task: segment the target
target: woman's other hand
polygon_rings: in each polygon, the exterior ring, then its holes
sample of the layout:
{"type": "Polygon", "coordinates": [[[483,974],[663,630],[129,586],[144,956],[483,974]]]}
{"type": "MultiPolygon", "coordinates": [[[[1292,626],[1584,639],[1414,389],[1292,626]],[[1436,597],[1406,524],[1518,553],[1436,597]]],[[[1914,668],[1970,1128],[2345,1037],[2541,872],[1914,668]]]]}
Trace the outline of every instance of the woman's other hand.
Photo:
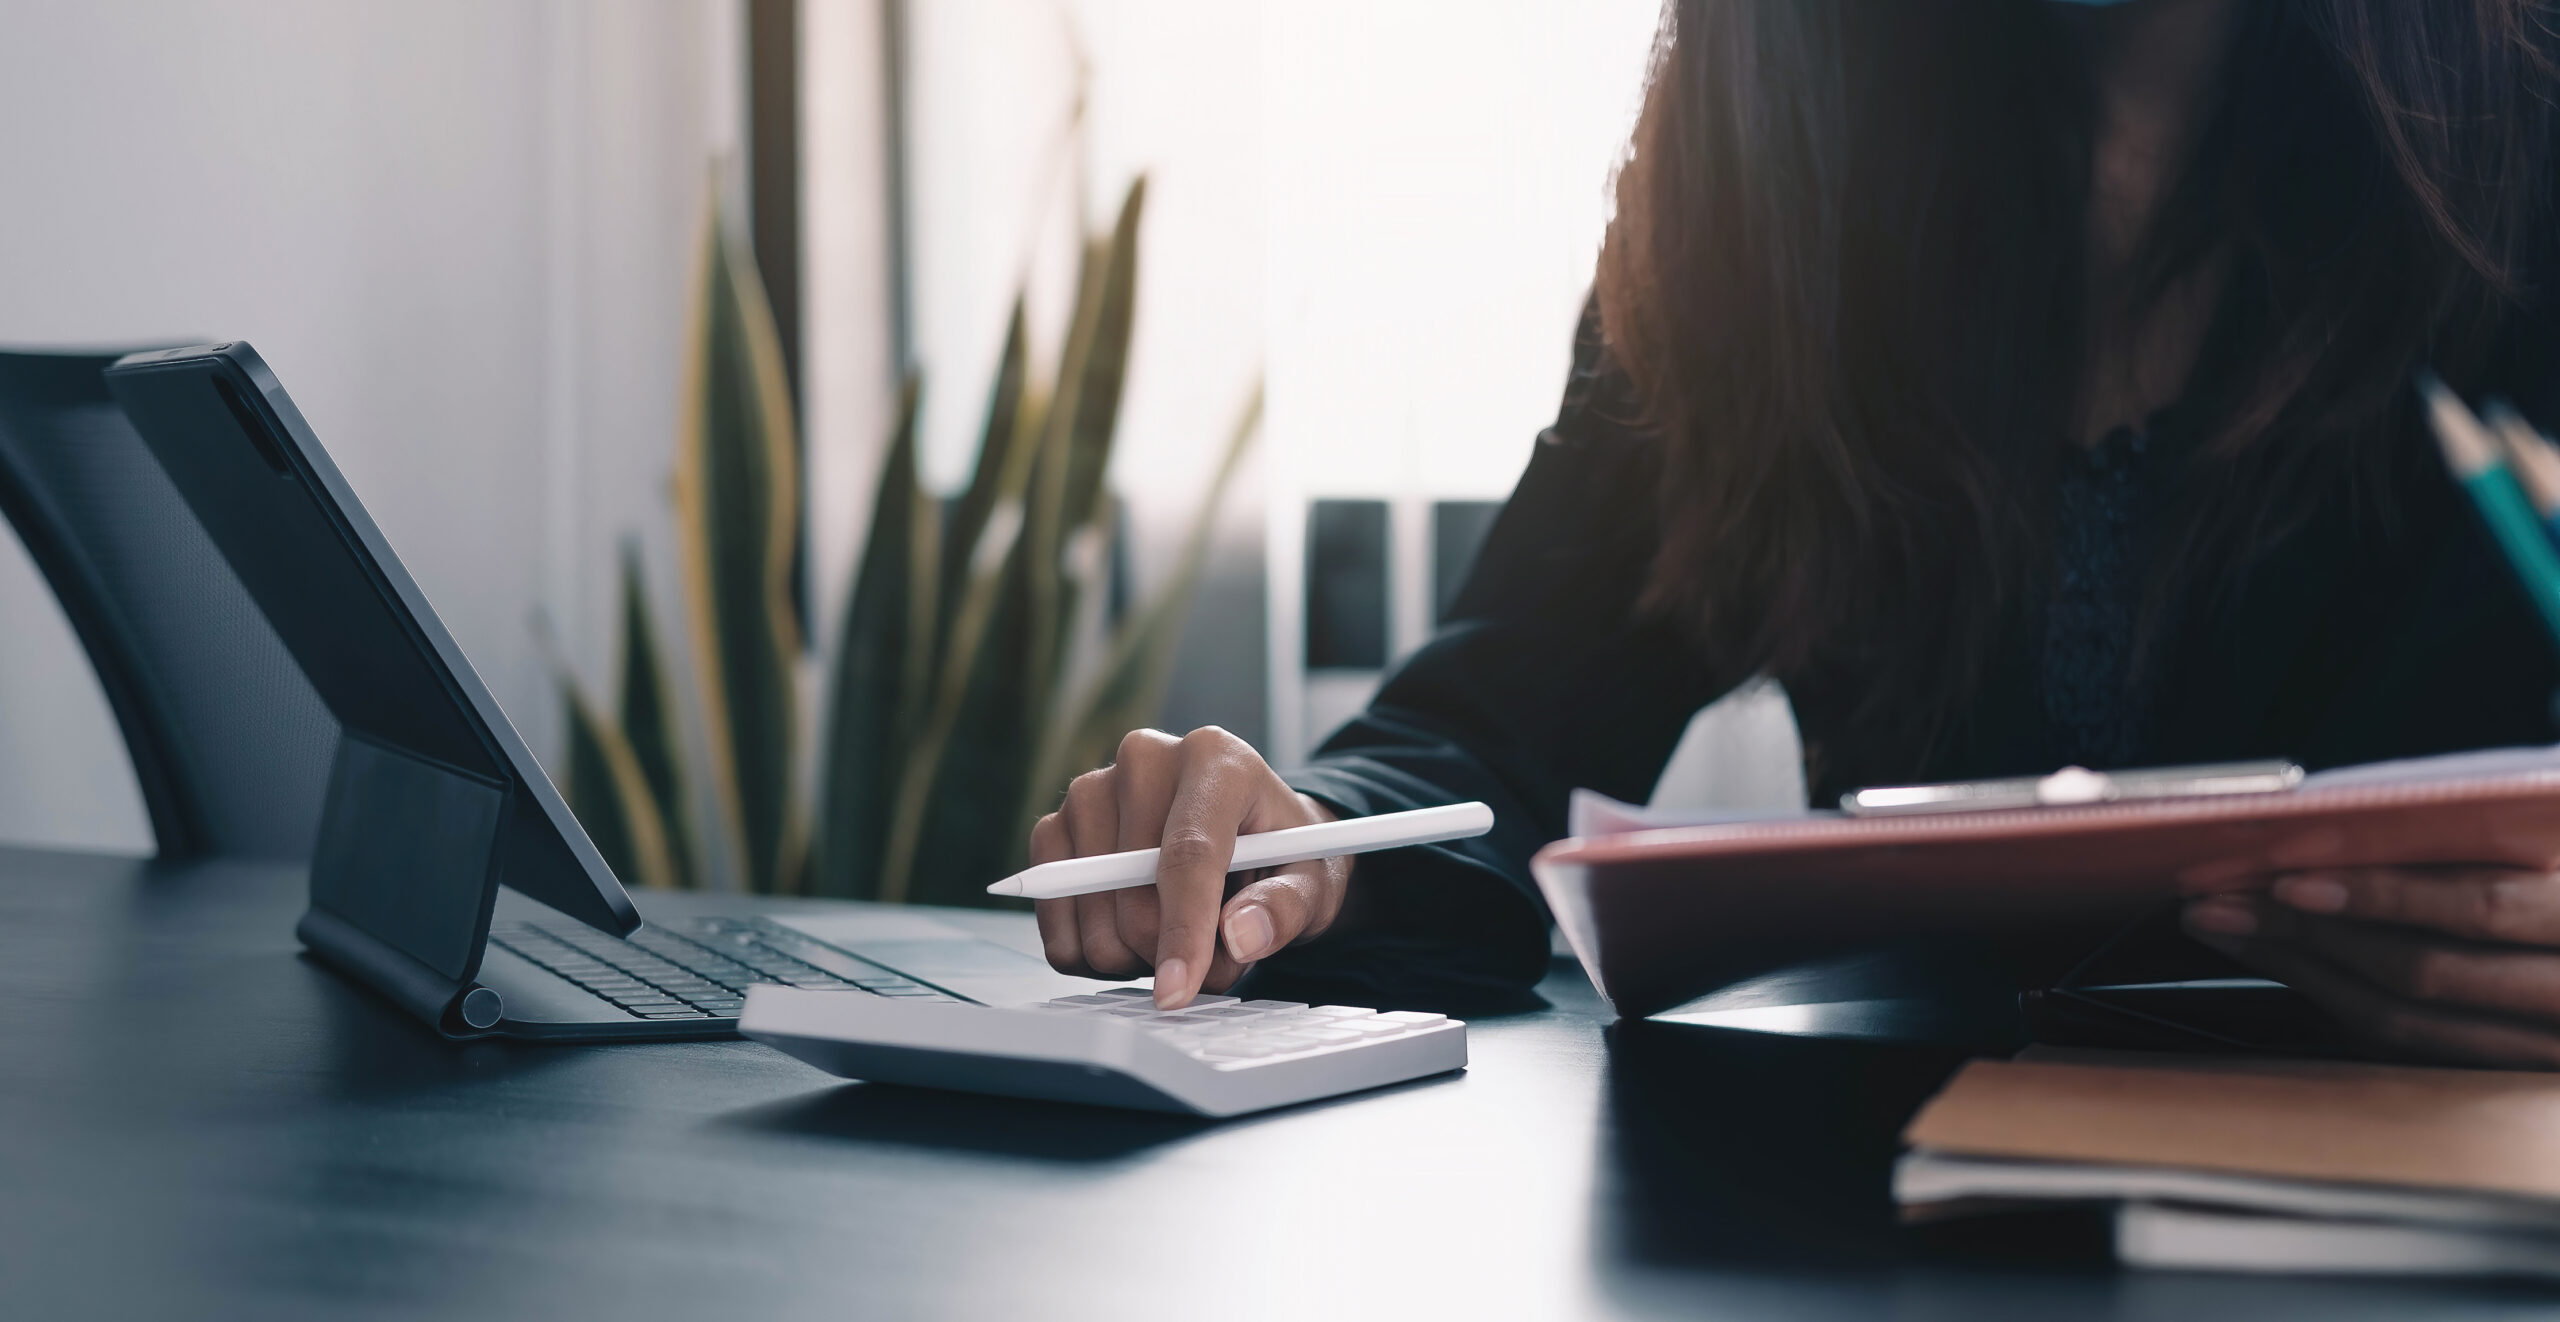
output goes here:
{"type": "Polygon", "coordinates": [[[1214,726],[1178,738],[1157,730],[1137,730],[1123,738],[1112,765],[1076,778],[1059,810],[1038,820],[1029,838],[1031,863],[1148,848],[1162,848],[1156,884],[1035,903],[1046,958],[1059,971],[1110,979],[1132,978],[1153,970],[1155,1004],[1168,1008],[1186,1005],[1199,991],[1222,992],[1259,958],[1324,931],[1341,912],[1352,864],[1349,857],[1297,863],[1236,875],[1233,895],[1227,870],[1237,836],[1334,820],[1330,810],[1287,786],[1246,742],[1214,726]]]}
{"type": "Polygon", "coordinates": [[[2203,943],[2293,987],[2372,1042],[2398,1053],[2473,1064],[2560,1069],[2560,876],[2509,870],[2448,867],[2323,870],[2280,875],[2265,892],[2220,895],[2189,902],[2184,915],[2185,930],[2203,943]]]}

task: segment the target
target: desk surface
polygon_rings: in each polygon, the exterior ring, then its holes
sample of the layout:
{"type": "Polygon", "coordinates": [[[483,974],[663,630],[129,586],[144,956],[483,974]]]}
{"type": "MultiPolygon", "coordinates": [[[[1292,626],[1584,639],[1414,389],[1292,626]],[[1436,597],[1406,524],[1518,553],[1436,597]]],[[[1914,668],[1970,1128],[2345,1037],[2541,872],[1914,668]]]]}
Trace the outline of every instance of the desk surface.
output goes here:
{"type": "MultiPolygon", "coordinates": [[[[2069,1220],[2035,1243],[1912,1235],[1892,1226],[1884,1185],[1898,1124],[1964,1054],[1960,1049],[1647,1024],[1610,1027],[1569,965],[1541,987],[1552,1009],[1474,1023],[1465,1075],[1223,1124],[844,1083],[743,1041],[577,1048],[445,1043],[297,954],[298,876],[231,865],[172,868],[86,855],[0,850],[0,1317],[908,1318],[913,1317],[1435,1317],[2371,1317],[2547,1315],[2551,1296],[2514,1288],[2118,1274],[2069,1220]]],[[[966,915],[1000,939],[1028,939],[1019,915],[966,915]]]]}

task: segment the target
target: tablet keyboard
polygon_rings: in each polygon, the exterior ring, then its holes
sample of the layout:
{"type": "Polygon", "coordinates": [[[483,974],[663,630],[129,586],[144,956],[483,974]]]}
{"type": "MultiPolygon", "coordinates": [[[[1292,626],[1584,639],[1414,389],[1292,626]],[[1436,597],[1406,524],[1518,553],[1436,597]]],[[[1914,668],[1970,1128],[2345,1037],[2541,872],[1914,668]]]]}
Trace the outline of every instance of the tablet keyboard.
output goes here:
{"type": "Polygon", "coordinates": [[[946,1001],[954,999],[937,990],[813,940],[780,925],[751,919],[700,919],[643,928],[621,939],[578,924],[493,923],[490,941],[644,1020],[735,1019],[751,985],[766,984],[829,991],[859,990],[881,996],[946,1001]]]}

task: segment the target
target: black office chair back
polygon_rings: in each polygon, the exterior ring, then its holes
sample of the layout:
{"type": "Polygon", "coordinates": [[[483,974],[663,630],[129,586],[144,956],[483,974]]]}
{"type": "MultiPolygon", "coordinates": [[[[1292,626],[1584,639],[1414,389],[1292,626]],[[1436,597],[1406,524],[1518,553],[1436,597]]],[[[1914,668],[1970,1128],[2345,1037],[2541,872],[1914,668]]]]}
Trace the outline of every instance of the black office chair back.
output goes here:
{"type": "Polygon", "coordinates": [[[156,460],[111,399],[99,375],[119,354],[0,353],[0,511],[13,525],[85,648],[126,741],[162,858],[232,857],[308,861],[339,728],[156,460]]]}

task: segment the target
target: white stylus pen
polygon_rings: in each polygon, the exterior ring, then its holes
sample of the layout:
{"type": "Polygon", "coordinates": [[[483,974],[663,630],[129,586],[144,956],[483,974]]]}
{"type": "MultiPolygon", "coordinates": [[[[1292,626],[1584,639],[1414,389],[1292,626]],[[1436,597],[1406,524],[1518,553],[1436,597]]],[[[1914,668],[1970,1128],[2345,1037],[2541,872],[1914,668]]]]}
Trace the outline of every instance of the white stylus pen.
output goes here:
{"type": "MultiPolygon", "coordinates": [[[[1494,812],[1481,801],[1375,815],[1238,836],[1229,869],[1235,871],[1479,836],[1492,829],[1494,812]]],[[[986,887],[988,894],[1036,899],[1053,899],[1151,884],[1156,878],[1160,849],[1151,848],[1062,860],[1035,866],[986,887]]]]}

